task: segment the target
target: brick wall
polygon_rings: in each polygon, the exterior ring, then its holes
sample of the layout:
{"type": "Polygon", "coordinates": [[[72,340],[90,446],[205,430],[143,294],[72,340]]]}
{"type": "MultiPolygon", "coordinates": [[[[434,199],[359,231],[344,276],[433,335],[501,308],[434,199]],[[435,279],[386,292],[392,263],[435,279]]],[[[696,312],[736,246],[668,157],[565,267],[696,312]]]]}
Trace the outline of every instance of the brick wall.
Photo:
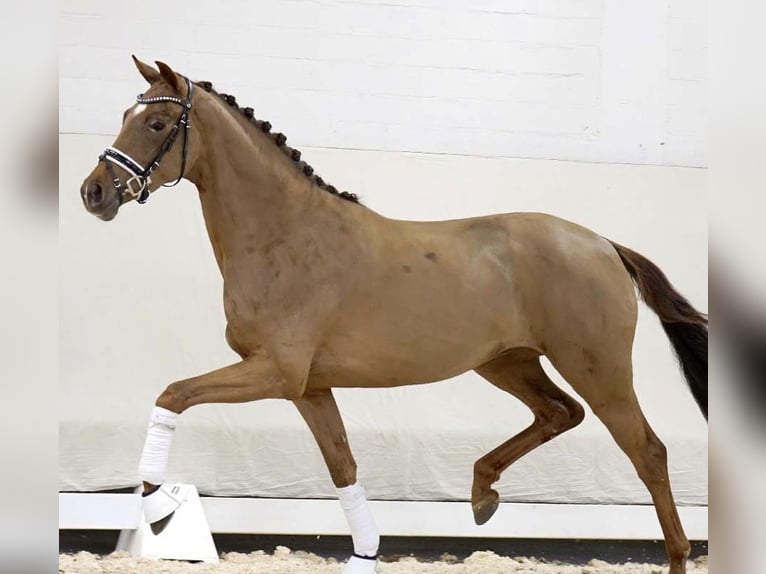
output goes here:
{"type": "Polygon", "coordinates": [[[705,166],[706,0],[654,0],[627,2],[614,0],[238,0],[216,3],[200,0],[119,3],[90,0],[65,0],[60,7],[60,131],[68,133],[114,134],[118,131],[121,114],[144,85],[129,59],[131,52],[146,61],[161,59],[195,79],[211,79],[219,90],[235,94],[242,105],[249,105],[298,145],[360,149],[698,166],[705,166]]]}

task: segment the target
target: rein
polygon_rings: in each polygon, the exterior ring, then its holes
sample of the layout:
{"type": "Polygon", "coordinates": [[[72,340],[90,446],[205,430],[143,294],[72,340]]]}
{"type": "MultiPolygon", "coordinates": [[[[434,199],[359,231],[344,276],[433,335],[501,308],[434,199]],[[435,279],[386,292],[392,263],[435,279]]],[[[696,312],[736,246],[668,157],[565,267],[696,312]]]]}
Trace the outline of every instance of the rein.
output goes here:
{"type": "Polygon", "coordinates": [[[172,187],[178,184],[183,177],[186,164],[188,148],[188,134],[191,127],[189,115],[192,107],[192,95],[193,85],[189,78],[185,78],[187,86],[187,95],[185,100],[172,96],[161,96],[146,98],[141,93],[136,97],[137,103],[146,105],[169,102],[182,106],[182,111],[160,148],[148,165],[144,167],[138,162],[122,151],[114,147],[107,147],[99,157],[99,161],[106,161],[114,186],[118,193],[120,205],[131,199],[136,199],[138,203],[142,204],[146,202],[150,194],[151,175],[159,166],[161,160],[172,148],[180,132],[183,131],[183,143],[182,162],[179,176],[173,184],[163,184],[164,187],[172,187]],[[125,170],[132,176],[123,183],[115,173],[111,164],[115,164],[125,170]]]}

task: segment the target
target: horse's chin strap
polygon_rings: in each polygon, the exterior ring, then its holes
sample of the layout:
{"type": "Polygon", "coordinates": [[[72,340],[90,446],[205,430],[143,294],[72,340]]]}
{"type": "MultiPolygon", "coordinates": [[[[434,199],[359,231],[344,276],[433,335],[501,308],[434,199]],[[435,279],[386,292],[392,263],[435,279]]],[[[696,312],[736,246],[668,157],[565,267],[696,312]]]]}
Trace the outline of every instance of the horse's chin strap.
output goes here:
{"type": "Polygon", "coordinates": [[[177,121],[153,158],[146,167],[122,151],[114,147],[107,147],[99,157],[99,161],[106,161],[114,186],[118,193],[120,205],[133,198],[141,204],[146,202],[150,194],[151,174],[158,168],[163,156],[171,150],[180,132],[183,132],[183,140],[182,163],[179,175],[175,182],[169,185],[163,184],[166,188],[177,185],[184,176],[188,150],[188,134],[191,127],[190,115],[193,85],[189,79],[185,78],[187,86],[187,95],[185,100],[172,96],[159,96],[146,99],[143,94],[139,94],[136,99],[138,103],[147,105],[166,102],[176,103],[183,108],[177,121]],[[119,166],[132,176],[123,183],[114,171],[113,164],[119,166]]]}

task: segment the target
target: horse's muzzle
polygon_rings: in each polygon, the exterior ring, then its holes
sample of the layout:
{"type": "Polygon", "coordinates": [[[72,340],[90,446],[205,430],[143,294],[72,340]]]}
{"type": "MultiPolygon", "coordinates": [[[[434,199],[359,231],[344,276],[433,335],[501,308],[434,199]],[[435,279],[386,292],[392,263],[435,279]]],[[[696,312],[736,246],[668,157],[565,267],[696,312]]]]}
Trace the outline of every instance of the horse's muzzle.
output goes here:
{"type": "Polygon", "coordinates": [[[119,208],[119,197],[111,187],[106,188],[96,180],[87,180],[82,184],[80,192],[83,203],[87,211],[103,220],[108,221],[115,217],[119,208]]]}

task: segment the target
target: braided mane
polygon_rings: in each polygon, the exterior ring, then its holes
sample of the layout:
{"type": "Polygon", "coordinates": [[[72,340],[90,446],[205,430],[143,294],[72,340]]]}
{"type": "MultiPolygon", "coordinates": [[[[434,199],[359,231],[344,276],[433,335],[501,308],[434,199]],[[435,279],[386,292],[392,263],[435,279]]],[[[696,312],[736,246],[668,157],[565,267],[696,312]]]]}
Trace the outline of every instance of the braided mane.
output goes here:
{"type": "Polygon", "coordinates": [[[261,131],[268,135],[272,142],[280,148],[295,164],[297,168],[319,188],[347,201],[359,204],[359,197],[354,193],[339,190],[332,185],[326,183],[322,178],[315,174],[312,166],[301,160],[301,151],[286,145],[287,138],[282,132],[271,133],[272,126],[270,122],[254,118],[254,109],[249,107],[240,108],[236,102],[236,98],[232,95],[216,92],[211,82],[207,81],[194,82],[208,92],[217,96],[226,102],[229,106],[238,110],[251,122],[257,126],[261,131]]]}

